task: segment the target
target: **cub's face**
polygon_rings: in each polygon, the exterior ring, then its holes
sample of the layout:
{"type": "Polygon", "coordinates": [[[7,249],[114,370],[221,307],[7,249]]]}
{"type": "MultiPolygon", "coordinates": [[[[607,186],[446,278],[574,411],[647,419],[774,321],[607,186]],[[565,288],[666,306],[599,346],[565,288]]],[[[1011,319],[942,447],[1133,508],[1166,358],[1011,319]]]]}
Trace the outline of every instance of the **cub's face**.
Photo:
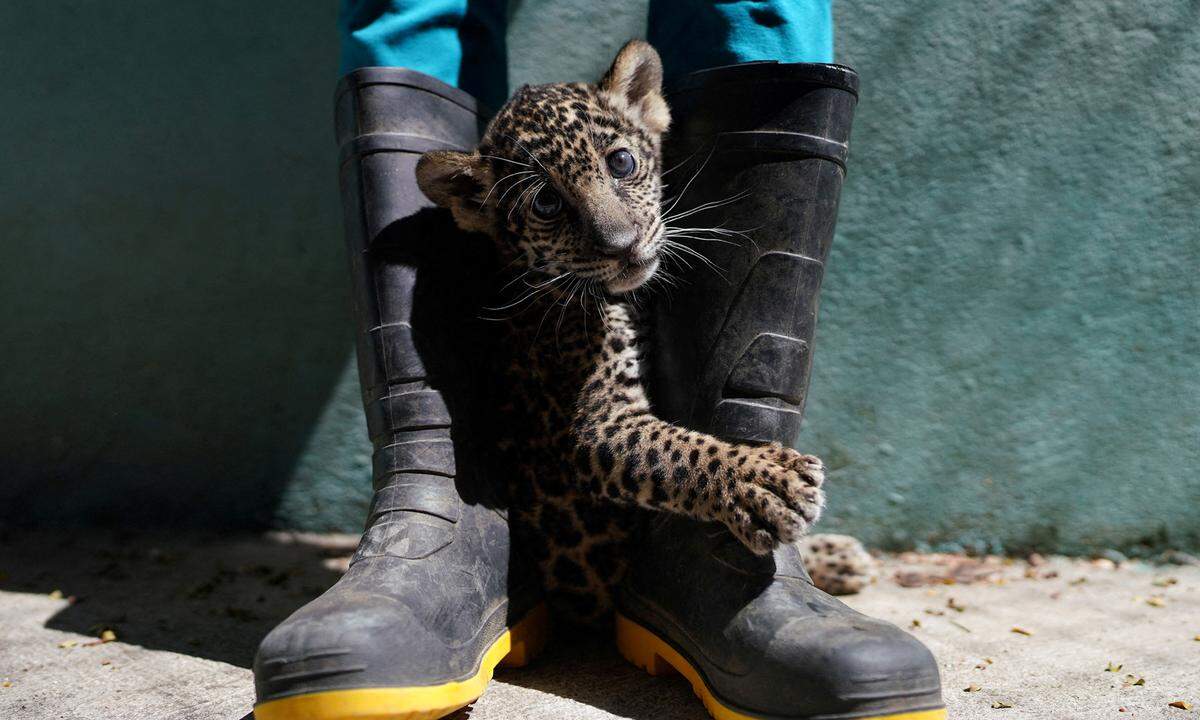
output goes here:
{"type": "Polygon", "coordinates": [[[496,239],[505,262],[521,265],[533,276],[548,276],[543,282],[560,286],[598,287],[613,295],[631,291],[648,281],[658,268],[664,230],[661,214],[660,139],[671,121],[661,93],[661,64],[656,52],[645,42],[630,41],[598,84],[557,84],[522,87],[491,121],[478,148],[470,153],[438,151],[424,155],[417,168],[418,185],[429,198],[452,211],[457,222],[463,229],[488,233],[496,239]]]}

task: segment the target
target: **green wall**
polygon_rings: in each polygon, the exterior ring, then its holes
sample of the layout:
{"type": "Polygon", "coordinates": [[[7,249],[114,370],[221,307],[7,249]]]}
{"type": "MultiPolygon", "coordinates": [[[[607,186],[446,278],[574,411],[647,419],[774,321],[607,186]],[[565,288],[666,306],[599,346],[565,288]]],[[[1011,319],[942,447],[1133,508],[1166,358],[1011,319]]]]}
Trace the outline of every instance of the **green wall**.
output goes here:
{"type": "Polygon", "coordinates": [[[1200,92],[1200,4],[1188,1],[1041,0],[1000,3],[845,1],[839,2],[840,60],[859,69],[864,79],[839,227],[825,288],[811,405],[803,439],[833,464],[831,525],[891,544],[928,543],[1015,550],[1031,546],[1070,550],[1200,547],[1200,176],[1200,105],[1188,99],[1200,92]]]}
{"type": "MultiPolygon", "coordinates": [[[[1004,3],[838,0],[838,59],[859,69],[864,80],[838,234],[826,279],[809,415],[800,442],[832,464],[827,529],[854,532],[877,544],[989,550],[1148,551],[1167,545],[1200,550],[1200,107],[1200,6],[1191,1],[1020,0],[1004,3]]],[[[0,175],[0,300],[7,312],[0,334],[6,360],[0,368],[0,516],[26,521],[187,523],[353,529],[368,498],[368,460],[353,368],[329,112],[335,57],[332,4],[222,1],[193,6],[143,2],[0,8],[0,57],[17,70],[0,88],[0,135],[6,167],[0,175]]],[[[644,2],[523,0],[512,13],[510,74],[514,83],[595,77],[625,38],[643,32],[644,2]]]]}
{"type": "Polygon", "coordinates": [[[124,0],[120,2],[8,2],[0,4],[0,186],[0,346],[4,352],[0,376],[0,516],[21,521],[233,524],[267,522],[342,372],[352,346],[330,111],[337,50],[326,3],[215,0],[181,3],[124,0]]]}

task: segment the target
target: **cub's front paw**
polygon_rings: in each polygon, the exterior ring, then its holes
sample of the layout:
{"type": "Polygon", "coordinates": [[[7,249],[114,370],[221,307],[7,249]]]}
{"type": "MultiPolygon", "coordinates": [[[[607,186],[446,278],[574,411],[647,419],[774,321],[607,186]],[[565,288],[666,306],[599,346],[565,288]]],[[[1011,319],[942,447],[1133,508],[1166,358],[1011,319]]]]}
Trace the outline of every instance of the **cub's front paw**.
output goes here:
{"type": "Polygon", "coordinates": [[[770,445],[746,448],[735,461],[721,519],[746,547],[757,554],[767,554],[779,544],[795,542],[819,518],[824,504],[824,496],[820,486],[824,479],[824,467],[820,460],[775,443],[770,445]]]}
{"type": "Polygon", "coordinates": [[[772,443],[759,449],[770,460],[797,473],[801,480],[806,484],[819,489],[824,483],[824,464],[817,456],[803,454],[792,448],[783,446],[778,443],[772,443]]]}

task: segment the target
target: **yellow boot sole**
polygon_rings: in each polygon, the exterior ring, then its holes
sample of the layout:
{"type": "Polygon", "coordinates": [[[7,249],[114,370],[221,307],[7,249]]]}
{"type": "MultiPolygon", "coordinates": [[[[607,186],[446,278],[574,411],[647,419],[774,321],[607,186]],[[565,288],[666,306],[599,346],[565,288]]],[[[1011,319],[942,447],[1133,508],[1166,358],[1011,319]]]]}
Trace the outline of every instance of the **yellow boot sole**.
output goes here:
{"type": "Polygon", "coordinates": [[[463,680],[428,686],[365,688],[309,693],[265,702],[255,707],[254,720],[436,720],[450,714],[475,701],[483,694],[497,666],[520,667],[531,661],[544,647],[548,633],[549,618],[546,606],[540,605],[498,638],[485,653],[475,674],[463,680]]]}
{"type": "MultiPolygon", "coordinates": [[[[699,672],[674,648],[649,630],[618,613],[616,620],[616,640],[619,651],[629,662],[655,676],[678,674],[684,677],[714,720],[761,720],[761,718],[733,710],[720,702],[703,680],[699,672]]],[[[945,708],[913,712],[907,712],[861,717],[854,720],[945,720],[947,716],[945,708]]]]}

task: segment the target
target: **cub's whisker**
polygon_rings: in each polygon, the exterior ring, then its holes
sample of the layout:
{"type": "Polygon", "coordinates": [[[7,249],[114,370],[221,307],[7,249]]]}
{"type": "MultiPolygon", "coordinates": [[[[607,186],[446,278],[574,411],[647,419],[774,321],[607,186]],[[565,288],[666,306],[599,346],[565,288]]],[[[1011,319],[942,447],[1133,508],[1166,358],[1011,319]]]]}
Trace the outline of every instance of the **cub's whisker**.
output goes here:
{"type": "Polygon", "coordinates": [[[532,167],[530,164],[499,156],[486,154],[480,154],[479,157],[492,159],[517,165],[524,167],[532,167]]]}
{"type": "Polygon", "coordinates": [[[730,282],[723,269],[709,258],[698,251],[684,244],[671,240],[665,240],[664,243],[671,245],[674,249],[693,257],[703,263],[708,267],[723,280],[727,283],[730,282]]]}
{"type": "MultiPolygon", "coordinates": [[[[480,201],[480,206],[486,205],[487,201],[495,190],[501,183],[510,178],[522,175],[537,175],[537,172],[532,170],[526,170],[524,171],[518,171],[504,176],[495,182],[480,201]]],[[[523,181],[515,181],[509,188],[519,184],[523,181]]],[[[503,199],[503,194],[499,201],[503,199]]]]}
{"type": "Polygon", "coordinates": [[[540,294],[550,291],[552,285],[560,281],[573,275],[572,271],[567,271],[566,273],[552,277],[546,281],[536,285],[531,285],[525,284],[532,290],[509,304],[497,307],[486,307],[482,309],[493,311],[500,311],[511,308],[524,302],[540,294]]]}
{"type": "Polygon", "coordinates": [[[540,175],[540,174],[534,171],[525,171],[531,173],[525,177],[511,183],[504,191],[497,200],[498,207],[504,200],[511,190],[529,181],[537,179],[540,175]]]}
{"type": "Polygon", "coordinates": [[[749,197],[752,193],[748,190],[743,190],[735,194],[724,199],[707,202],[672,215],[669,210],[665,215],[664,221],[670,223],[705,211],[714,209],[740,201],[749,197]]]}
{"type": "Polygon", "coordinates": [[[715,152],[715,142],[711,147],[705,159],[700,166],[687,182],[679,193],[671,203],[666,212],[662,213],[665,216],[670,214],[678,203],[682,200],[688,190],[694,181],[705,168],[715,152]]]}
{"type": "Polygon", "coordinates": [[[666,236],[669,238],[679,238],[690,239],[702,242],[708,242],[728,245],[736,247],[741,247],[740,244],[732,241],[719,238],[707,238],[681,233],[673,233],[666,236]]]}

